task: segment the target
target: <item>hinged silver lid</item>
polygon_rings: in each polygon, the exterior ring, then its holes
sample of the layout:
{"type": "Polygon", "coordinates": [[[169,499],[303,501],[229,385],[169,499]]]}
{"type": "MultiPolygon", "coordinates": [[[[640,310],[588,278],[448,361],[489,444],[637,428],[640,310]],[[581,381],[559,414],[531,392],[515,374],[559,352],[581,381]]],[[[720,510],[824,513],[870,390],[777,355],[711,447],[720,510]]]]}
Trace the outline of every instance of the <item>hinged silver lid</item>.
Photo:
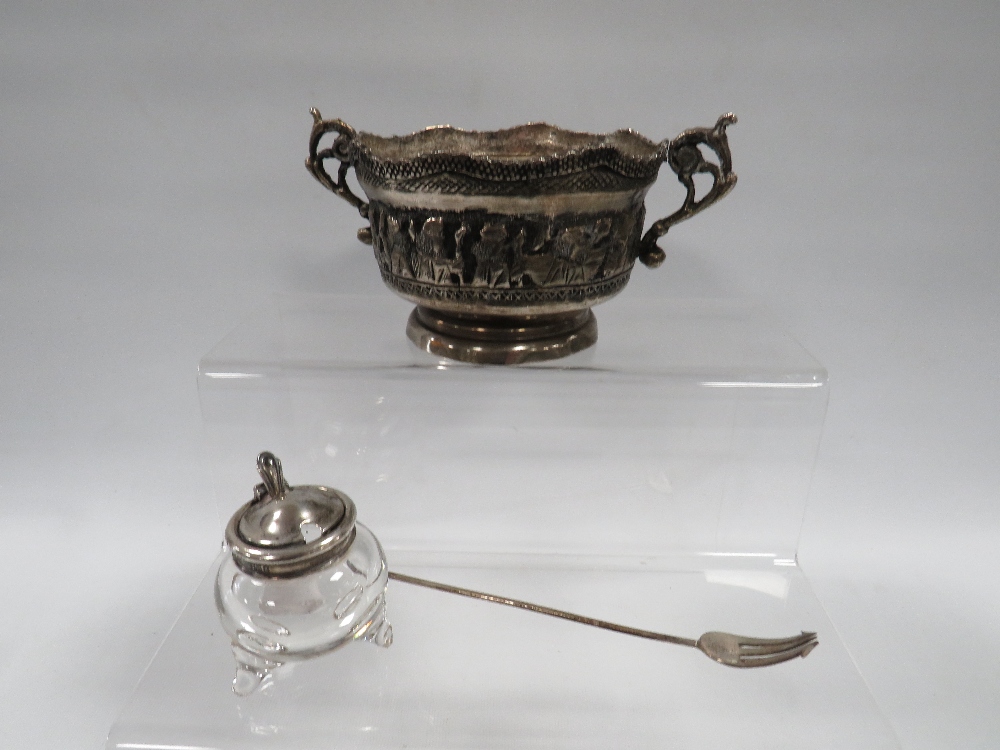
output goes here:
{"type": "Polygon", "coordinates": [[[335,489],[311,485],[290,487],[284,479],[280,461],[271,453],[263,452],[257,457],[258,470],[263,481],[255,489],[255,498],[239,509],[231,518],[226,529],[226,540],[238,567],[249,574],[273,577],[293,577],[322,566],[346,553],[355,538],[356,509],[352,499],[335,489]]]}

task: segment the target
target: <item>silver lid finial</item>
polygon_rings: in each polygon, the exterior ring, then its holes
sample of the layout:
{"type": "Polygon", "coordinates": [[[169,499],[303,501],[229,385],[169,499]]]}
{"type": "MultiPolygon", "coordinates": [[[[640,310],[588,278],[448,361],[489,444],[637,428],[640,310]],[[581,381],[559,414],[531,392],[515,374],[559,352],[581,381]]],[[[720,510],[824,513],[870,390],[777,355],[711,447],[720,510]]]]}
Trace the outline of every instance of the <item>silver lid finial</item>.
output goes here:
{"type": "Polygon", "coordinates": [[[257,460],[257,467],[267,493],[273,500],[280,499],[290,487],[284,478],[280,460],[272,453],[265,451],[259,454],[257,460]]]}

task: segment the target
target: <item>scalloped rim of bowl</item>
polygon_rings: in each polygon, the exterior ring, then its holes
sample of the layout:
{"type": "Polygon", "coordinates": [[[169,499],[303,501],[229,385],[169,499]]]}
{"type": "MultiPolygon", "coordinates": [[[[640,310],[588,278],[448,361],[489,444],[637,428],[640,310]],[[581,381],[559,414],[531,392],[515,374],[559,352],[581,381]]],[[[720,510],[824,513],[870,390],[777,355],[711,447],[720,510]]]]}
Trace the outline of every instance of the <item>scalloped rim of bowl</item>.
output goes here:
{"type": "Polygon", "coordinates": [[[664,144],[654,142],[632,129],[621,129],[604,135],[564,129],[541,121],[494,131],[465,130],[448,125],[433,126],[402,136],[381,136],[365,132],[357,132],[354,142],[364,149],[375,159],[385,162],[401,162],[435,156],[454,157],[466,157],[487,162],[535,163],[562,159],[601,149],[612,149],[626,158],[653,161],[662,158],[664,144]]]}

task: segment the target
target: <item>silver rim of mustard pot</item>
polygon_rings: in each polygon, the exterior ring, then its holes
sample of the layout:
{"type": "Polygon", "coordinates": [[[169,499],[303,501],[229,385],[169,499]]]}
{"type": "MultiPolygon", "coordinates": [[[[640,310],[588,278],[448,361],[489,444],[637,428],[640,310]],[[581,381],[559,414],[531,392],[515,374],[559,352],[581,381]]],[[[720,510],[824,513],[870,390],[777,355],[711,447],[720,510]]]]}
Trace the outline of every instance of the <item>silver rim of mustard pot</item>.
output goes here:
{"type": "Polygon", "coordinates": [[[353,543],[356,533],[356,506],[347,495],[335,489],[313,485],[290,486],[285,480],[280,461],[270,452],[262,452],[258,457],[257,465],[262,481],[255,489],[255,496],[232,516],[227,526],[225,537],[235,563],[239,568],[250,575],[280,578],[298,576],[342,558],[353,543]]]}

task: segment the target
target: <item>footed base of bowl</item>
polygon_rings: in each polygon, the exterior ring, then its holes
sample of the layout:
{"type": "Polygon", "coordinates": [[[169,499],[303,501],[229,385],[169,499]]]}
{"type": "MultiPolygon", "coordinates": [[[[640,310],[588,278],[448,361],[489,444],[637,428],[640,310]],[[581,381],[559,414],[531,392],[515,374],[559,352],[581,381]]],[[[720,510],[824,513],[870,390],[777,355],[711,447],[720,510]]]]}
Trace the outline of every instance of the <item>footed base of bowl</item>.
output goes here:
{"type": "Polygon", "coordinates": [[[464,362],[483,364],[517,364],[562,358],[590,347],[598,340],[596,319],[590,309],[550,315],[510,316],[504,317],[448,314],[418,305],[408,319],[407,334],[412,342],[428,353],[464,362]]]}

